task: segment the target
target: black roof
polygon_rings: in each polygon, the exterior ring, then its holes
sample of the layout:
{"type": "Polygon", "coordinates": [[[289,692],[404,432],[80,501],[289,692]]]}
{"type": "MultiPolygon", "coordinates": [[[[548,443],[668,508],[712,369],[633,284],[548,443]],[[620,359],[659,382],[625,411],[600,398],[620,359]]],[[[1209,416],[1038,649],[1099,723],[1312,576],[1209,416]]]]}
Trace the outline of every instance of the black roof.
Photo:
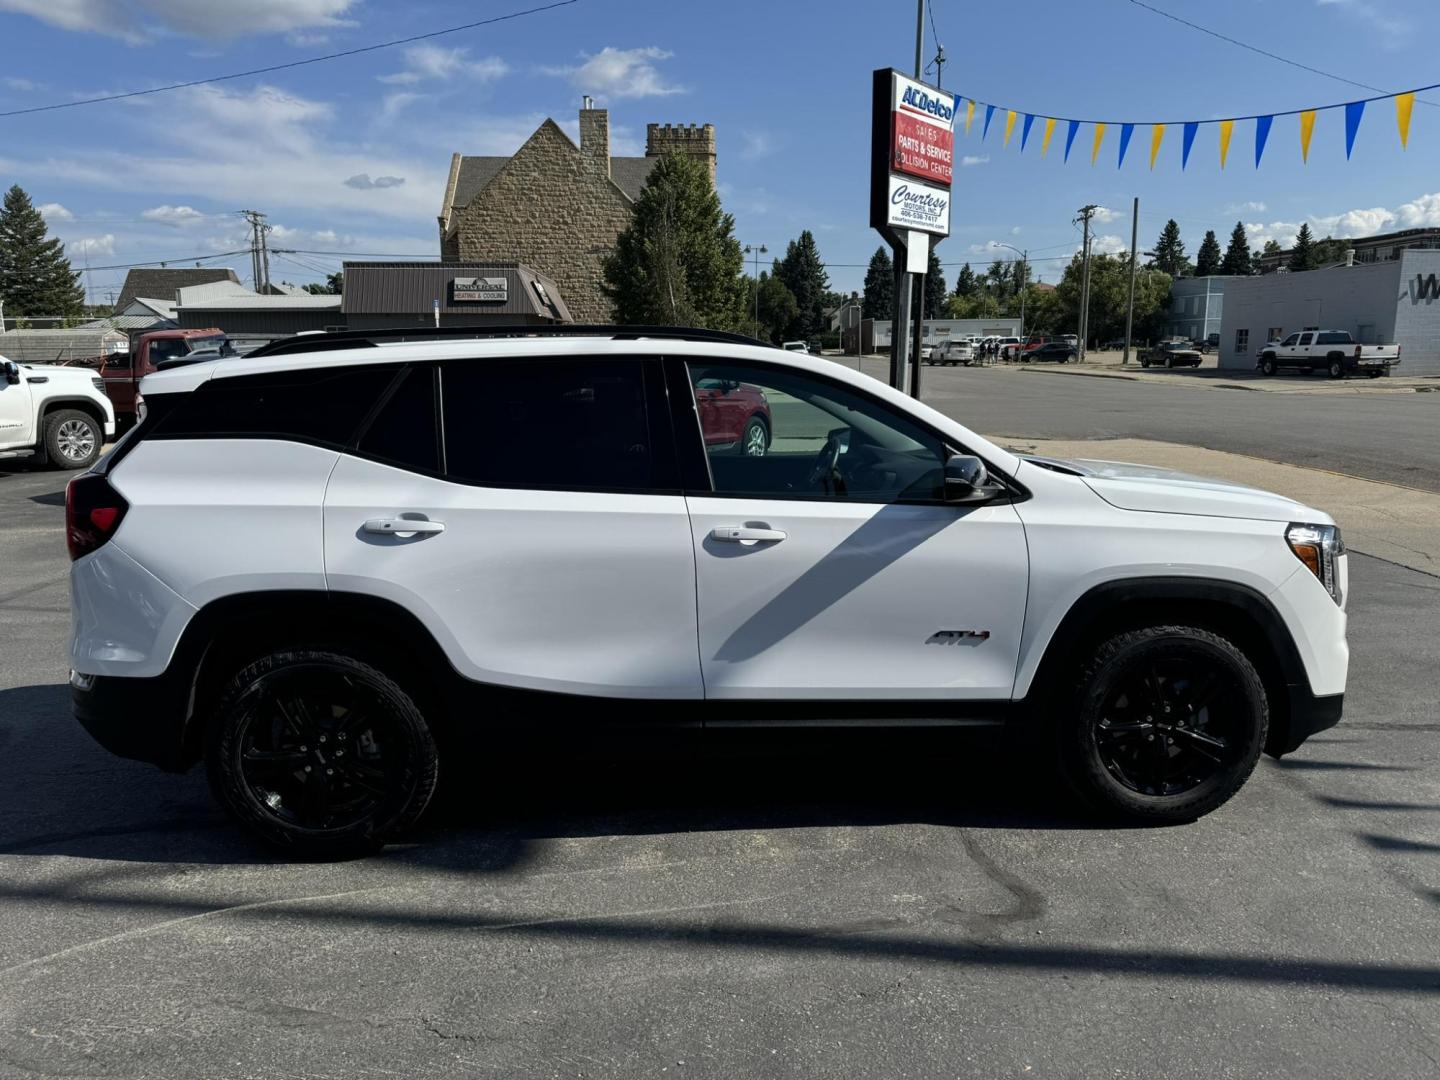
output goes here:
{"type": "Polygon", "coordinates": [[[128,271],[114,310],[119,313],[136,298],[159,299],[174,303],[178,289],[224,281],[239,283],[239,278],[231,268],[135,268],[128,271]]]}

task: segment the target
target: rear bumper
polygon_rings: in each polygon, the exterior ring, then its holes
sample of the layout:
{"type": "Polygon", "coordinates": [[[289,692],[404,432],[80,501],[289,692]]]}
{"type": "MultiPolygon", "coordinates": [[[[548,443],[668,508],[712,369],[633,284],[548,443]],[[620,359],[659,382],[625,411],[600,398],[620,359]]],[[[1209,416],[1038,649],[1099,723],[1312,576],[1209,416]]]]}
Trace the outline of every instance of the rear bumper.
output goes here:
{"type": "Polygon", "coordinates": [[[1316,697],[1307,687],[1292,685],[1288,687],[1288,714],[1286,727],[1278,742],[1266,747],[1267,751],[1277,758],[1297,749],[1311,736],[1333,727],[1339,723],[1343,715],[1344,693],[1316,697]]]}
{"type": "Polygon", "coordinates": [[[172,677],[141,678],[87,675],[71,672],[72,711],[80,724],[103,748],[118,756],[155,765],[167,771],[184,771],[191,763],[185,749],[186,690],[172,677]]]}

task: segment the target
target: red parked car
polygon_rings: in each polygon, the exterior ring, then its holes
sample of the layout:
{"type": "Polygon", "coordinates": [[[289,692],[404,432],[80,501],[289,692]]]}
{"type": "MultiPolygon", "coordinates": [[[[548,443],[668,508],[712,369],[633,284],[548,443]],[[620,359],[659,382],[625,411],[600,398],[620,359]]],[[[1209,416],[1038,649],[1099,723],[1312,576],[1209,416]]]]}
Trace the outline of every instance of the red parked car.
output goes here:
{"type": "Polygon", "coordinates": [[[773,430],[769,405],[764,393],[754,385],[713,378],[702,378],[695,383],[695,397],[707,450],[714,451],[733,447],[735,452],[748,456],[764,456],[769,449],[773,430]]]}

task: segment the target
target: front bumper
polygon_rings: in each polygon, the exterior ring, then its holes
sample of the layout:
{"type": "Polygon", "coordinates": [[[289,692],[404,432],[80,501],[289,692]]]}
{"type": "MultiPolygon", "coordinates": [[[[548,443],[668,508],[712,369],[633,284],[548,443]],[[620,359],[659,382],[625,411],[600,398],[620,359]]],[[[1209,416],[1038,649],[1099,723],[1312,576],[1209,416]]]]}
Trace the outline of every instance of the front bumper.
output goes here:
{"type": "Polygon", "coordinates": [[[159,766],[164,771],[183,772],[193,761],[185,746],[187,690],[170,676],[146,678],[86,675],[71,671],[72,710],[78,722],[103,748],[118,756],[159,766]]]}

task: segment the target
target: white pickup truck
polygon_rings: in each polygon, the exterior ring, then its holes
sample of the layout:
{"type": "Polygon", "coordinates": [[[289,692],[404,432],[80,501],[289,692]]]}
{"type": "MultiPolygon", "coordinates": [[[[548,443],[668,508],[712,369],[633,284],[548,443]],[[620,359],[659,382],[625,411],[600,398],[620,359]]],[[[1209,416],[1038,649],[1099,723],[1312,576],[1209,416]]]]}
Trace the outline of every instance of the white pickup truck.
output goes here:
{"type": "Polygon", "coordinates": [[[1280,342],[1267,343],[1260,352],[1257,365],[1266,376],[1274,375],[1281,368],[1294,368],[1307,372],[1324,368],[1332,378],[1342,378],[1347,375],[1360,374],[1376,377],[1383,375],[1400,362],[1401,347],[1397,345],[1363,345],[1356,343],[1349,332],[1335,330],[1311,330],[1291,334],[1280,342]]]}
{"type": "Polygon", "coordinates": [[[56,467],[67,469],[86,469],[98,459],[106,441],[115,435],[115,414],[98,373],[86,368],[49,365],[22,365],[0,356],[0,459],[32,454],[56,467]]]}

